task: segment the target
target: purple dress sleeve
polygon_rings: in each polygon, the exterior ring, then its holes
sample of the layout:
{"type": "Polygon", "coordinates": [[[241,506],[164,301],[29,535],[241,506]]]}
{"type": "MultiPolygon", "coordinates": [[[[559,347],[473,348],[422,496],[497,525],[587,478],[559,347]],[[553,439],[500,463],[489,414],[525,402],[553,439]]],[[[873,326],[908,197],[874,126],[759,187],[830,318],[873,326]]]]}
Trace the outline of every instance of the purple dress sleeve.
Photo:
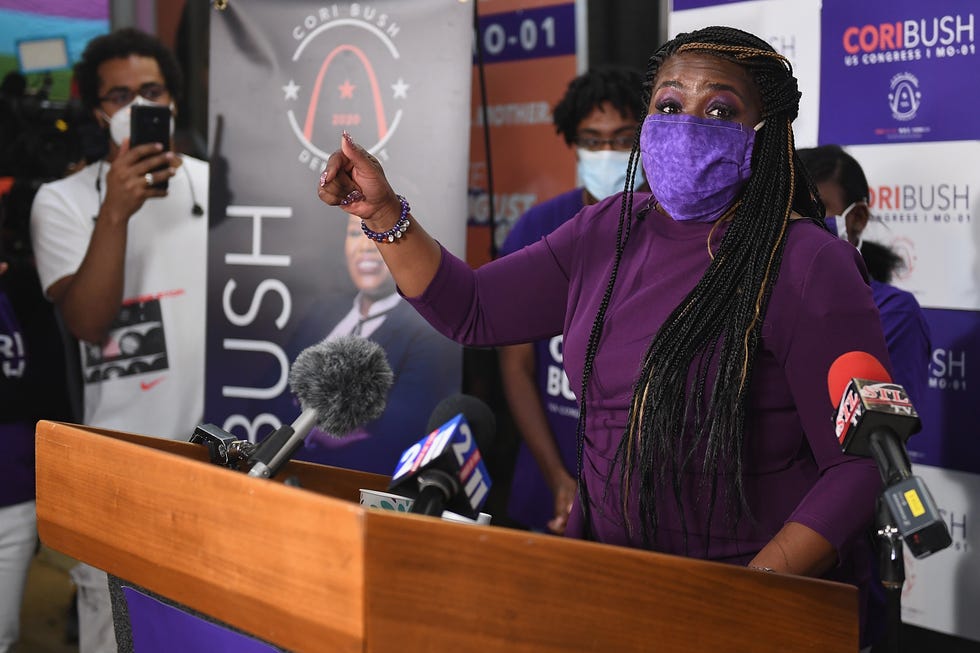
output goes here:
{"type": "Polygon", "coordinates": [[[421,296],[407,299],[438,331],[463,344],[477,346],[508,345],[555,335],[562,331],[570,272],[560,266],[545,241],[541,240],[510,255],[486,264],[476,271],[444,249],[435,278],[421,296]]]}
{"type": "Polygon", "coordinates": [[[843,558],[848,547],[871,522],[875,500],[881,489],[881,479],[873,461],[868,458],[858,458],[842,453],[832,427],[833,408],[840,398],[831,399],[827,386],[827,371],[838,356],[850,351],[864,351],[876,357],[889,369],[890,364],[876,309],[858,251],[843,241],[828,240],[807,256],[806,251],[813,243],[790,239],[786,248],[781,274],[786,282],[777,284],[770,306],[773,332],[772,347],[785,372],[785,380],[816,465],[818,478],[787,519],[807,526],[826,538],[843,558]]]}
{"type": "Polygon", "coordinates": [[[609,220],[615,221],[621,196],[615,195],[583,210],[540,240],[473,270],[464,262],[442,248],[440,265],[432,282],[420,296],[406,298],[438,331],[462,344],[476,346],[506,345],[531,341],[559,334],[568,327],[565,309],[579,307],[574,297],[583,288],[583,276],[587,282],[596,281],[601,295],[608,271],[589,265],[589,261],[600,261],[599,265],[608,265],[615,246],[615,227],[595,230],[595,226],[609,220]]]}

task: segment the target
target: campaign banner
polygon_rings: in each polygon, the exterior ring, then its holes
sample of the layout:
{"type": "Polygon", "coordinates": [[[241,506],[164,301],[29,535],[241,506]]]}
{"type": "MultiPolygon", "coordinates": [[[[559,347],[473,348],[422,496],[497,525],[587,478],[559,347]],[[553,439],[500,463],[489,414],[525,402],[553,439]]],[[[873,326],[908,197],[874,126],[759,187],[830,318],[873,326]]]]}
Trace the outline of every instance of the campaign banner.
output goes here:
{"type": "Polygon", "coordinates": [[[975,79],[980,63],[977,53],[977,5],[975,0],[890,0],[886,2],[855,2],[851,0],[824,0],[822,13],[820,143],[874,143],[964,140],[980,138],[980,124],[972,108],[980,99],[980,87],[964,81],[975,79]]]}
{"type": "Polygon", "coordinates": [[[445,397],[460,390],[462,349],[433,331],[399,295],[375,245],[361,233],[359,220],[320,202],[316,193],[319,176],[345,130],[383,164],[389,183],[410,204],[413,215],[450,251],[463,256],[466,207],[466,174],[472,50],[471,5],[453,0],[338,2],[236,0],[211,14],[210,93],[211,172],[207,334],[206,419],[239,437],[256,442],[283,423],[292,423],[301,412],[287,385],[290,364],[301,350],[324,339],[357,333],[382,345],[395,376],[382,417],[346,435],[312,430],[297,458],[390,475],[401,452],[423,434],[431,410],[445,397]]]}
{"type": "Polygon", "coordinates": [[[575,187],[575,154],[555,132],[551,112],[576,74],[576,2],[549,0],[482,0],[478,5],[479,43],[482,50],[487,105],[485,118],[480,89],[480,69],[474,64],[472,86],[467,247],[467,261],[474,267],[491,260],[491,253],[502,244],[512,225],[532,206],[575,187]],[[494,234],[490,234],[490,179],[493,185],[494,234]],[[484,125],[489,125],[490,157],[487,156],[484,125]]]}
{"type": "Polygon", "coordinates": [[[977,618],[977,606],[980,602],[980,585],[977,581],[980,564],[980,528],[976,498],[980,496],[980,476],[924,465],[913,465],[913,473],[921,477],[926,484],[938,507],[952,538],[951,546],[922,559],[915,559],[905,550],[905,581],[902,594],[902,618],[904,622],[980,641],[980,622],[977,618]]]}
{"type": "Polygon", "coordinates": [[[814,27],[820,24],[820,0],[796,0],[792,2],[781,0],[749,0],[741,2],[674,2],[674,12],[669,15],[668,30],[670,39],[681,33],[713,25],[731,26],[752,33],[765,40],[791,63],[801,93],[800,112],[793,125],[796,147],[811,147],[817,144],[817,127],[820,92],[820,32],[814,27]]]}
{"type": "Polygon", "coordinates": [[[976,401],[977,393],[973,386],[978,381],[971,379],[971,363],[980,360],[980,312],[931,309],[924,309],[930,331],[932,347],[924,396],[916,405],[923,422],[922,431],[909,439],[907,445],[910,461],[948,469],[980,474],[980,438],[976,429],[980,421],[980,404],[976,401]]]}
{"type": "Polygon", "coordinates": [[[980,142],[946,142],[893,145],[864,145],[847,147],[848,152],[862,165],[870,187],[869,205],[872,217],[863,235],[864,239],[888,246],[902,257],[904,265],[892,281],[895,285],[912,292],[923,307],[980,311],[980,254],[978,248],[977,226],[980,222],[980,184],[975,171],[980,170],[980,142]]]}

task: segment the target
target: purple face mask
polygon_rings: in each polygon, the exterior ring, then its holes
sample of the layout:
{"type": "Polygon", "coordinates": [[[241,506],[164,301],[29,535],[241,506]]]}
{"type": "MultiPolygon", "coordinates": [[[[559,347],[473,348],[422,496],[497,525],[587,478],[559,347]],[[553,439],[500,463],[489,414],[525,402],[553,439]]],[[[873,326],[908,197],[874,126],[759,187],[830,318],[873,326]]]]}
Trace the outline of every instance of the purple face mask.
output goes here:
{"type": "Polygon", "coordinates": [[[664,211],[676,221],[712,222],[720,218],[733,203],[751,174],[751,161],[755,131],[744,127],[740,123],[714,119],[705,119],[683,114],[651,114],[645,120],[641,128],[640,145],[643,168],[653,194],[664,211]]]}

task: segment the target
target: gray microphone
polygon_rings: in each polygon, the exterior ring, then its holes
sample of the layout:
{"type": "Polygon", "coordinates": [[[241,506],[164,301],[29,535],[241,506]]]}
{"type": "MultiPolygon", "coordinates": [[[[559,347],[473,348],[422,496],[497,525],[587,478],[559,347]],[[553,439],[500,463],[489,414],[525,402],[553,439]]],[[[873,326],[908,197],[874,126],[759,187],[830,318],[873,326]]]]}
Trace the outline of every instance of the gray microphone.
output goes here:
{"type": "Polygon", "coordinates": [[[292,425],[283,425],[263,440],[256,448],[250,460],[249,476],[267,478],[273,477],[301,445],[314,426],[324,432],[338,437],[348,434],[364,424],[380,417],[384,411],[388,392],[393,382],[393,374],[384,351],[380,345],[363,337],[351,335],[332,340],[325,340],[302,351],[291,366],[288,380],[290,388],[299,401],[302,412],[292,425]]]}

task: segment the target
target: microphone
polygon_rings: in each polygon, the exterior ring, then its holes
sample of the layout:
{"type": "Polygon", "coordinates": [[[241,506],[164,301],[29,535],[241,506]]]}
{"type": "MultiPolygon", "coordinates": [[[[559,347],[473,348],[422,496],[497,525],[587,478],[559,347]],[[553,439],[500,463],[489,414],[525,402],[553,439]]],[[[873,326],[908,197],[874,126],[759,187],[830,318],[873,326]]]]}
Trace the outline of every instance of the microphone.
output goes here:
{"type": "Polygon", "coordinates": [[[447,510],[475,520],[487,498],[491,480],[482,459],[480,449],[486,449],[491,445],[496,424],[493,413],[485,403],[475,397],[459,394],[445,399],[434,409],[429,421],[430,433],[405,451],[400,458],[388,490],[414,499],[411,513],[439,516],[447,510]]]}
{"type": "Polygon", "coordinates": [[[272,478],[299,447],[314,426],[327,433],[336,436],[346,435],[362,425],[381,416],[385,408],[387,394],[393,382],[393,374],[384,351],[379,344],[359,336],[345,336],[332,340],[326,340],[305,349],[299,354],[290,369],[288,382],[291,390],[298,398],[302,412],[292,425],[283,425],[259,443],[249,461],[252,465],[248,476],[272,478]]]}
{"type": "Polygon", "coordinates": [[[849,454],[874,458],[885,486],[882,497],[900,534],[915,557],[922,558],[951,545],[951,537],[935,503],[922,479],[912,474],[905,443],[910,436],[920,430],[921,422],[903,387],[892,382],[890,376],[878,360],[866,352],[852,351],[842,355],[835,360],[828,373],[828,390],[835,405],[835,431],[842,450],[849,454]]]}
{"type": "Polygon", "coordinates": [[[193,216],[199,217],[204,215],[204,210],[197,200],[197,199],[193,183],[190,177],[190,173],[185,170],[185,175],[187,176],[188,184],[192,202],[192,207],[191,212],[193,216]]]}
{"type": "Polygon", "coordinates": [[[430,415],[426,428],[427,432],[431,432],[460,413],[464,415],[474,432],[478,445],[485,449],[489,448],[493,443],[496,431],[496,419],[494,413],[486,403],[474,396],[462,393],[458,393],[445,398],[437,404],[430,415]]]}

